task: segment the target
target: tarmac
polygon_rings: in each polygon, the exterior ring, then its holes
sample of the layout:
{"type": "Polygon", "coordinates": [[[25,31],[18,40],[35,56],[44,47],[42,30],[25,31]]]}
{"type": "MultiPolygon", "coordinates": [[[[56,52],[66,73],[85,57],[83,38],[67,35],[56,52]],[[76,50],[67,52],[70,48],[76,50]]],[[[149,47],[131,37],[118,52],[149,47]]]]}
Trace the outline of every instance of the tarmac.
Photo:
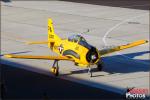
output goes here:
{"type": "MultiPolygon", "coordinates": [[[[30,41],[36,41],[47,40],[47,20],[50,16],[53,20],[55,31],[60,37],[65,38],[70,35],[74,33],[80,33],[84,32],[89,28],[90,32],[84,34],[88,42],[93,45],[100,49],[106,46],[122,45],[127,43],[141,39],[145,39],[149,40],[149,11],[147,10],[130,8],[126,7],[110,6],[98,4],[99,5],[91,4],[52,0],[54,1],[13,1],[10,3],[5,3],[1,2],[1,63],[24,69],[46,75],[53,76],[49,71],[50,65],[51,67],[54,61],[40,60],[9,59],[2,56],[5,54],[21,54],[44,55],[57,55],[50,51],[47,47],[47,45],[26,45],[25,42],[30,41]]],[[[71,62],[67,61],[59,61],[60,70],[60,74],[59,78],[101,89],[117,93],[124,94],[128,87],[143,88],[149,89],[149,67],[150,63],[149,56],[149,43],[139,46],[122,51],[110,54],[102,58],[102,60],[104,63],[104,67],[103,71],[99,72],[93,70],[93,75],[92,79],[87,73],[87,69],[83,69],[76,66],[71,62]]]]}
{"type": "Polygon", "coordinates": [[[4,65],[1,66],[2,72],[2,83],[3,83],[1,87],[2,96],[2,100],[36,100],[59,100],[82,99],[91,100],[104,99],[112,99],[112,98],[116,100],[121,99],[125,99],[125,95],[122,95],[108,91],[101,89],[94,88],[89,86],[61,79],[33,72],[18,68],[4,65]]]}

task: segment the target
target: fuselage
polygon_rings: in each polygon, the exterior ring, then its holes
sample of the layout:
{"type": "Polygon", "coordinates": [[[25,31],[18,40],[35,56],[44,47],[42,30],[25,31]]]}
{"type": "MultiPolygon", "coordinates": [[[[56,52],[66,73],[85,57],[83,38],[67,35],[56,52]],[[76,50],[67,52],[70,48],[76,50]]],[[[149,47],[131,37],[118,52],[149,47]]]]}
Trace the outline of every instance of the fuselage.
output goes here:
{"type": "Polygon", "coordinates": [[[96,64],[98,61],[100,56],[97,49],[93,46],[84,41],[85,42],[81,41],[74,41],[67,39],[61,39],[60,41],[56,42],[55,43],[52,50],[58,54],[62,56],[66,56],[71,58],[74,59],[75,65],[81,66],[82,67],[86,67],[90,64],[96,64]]]}

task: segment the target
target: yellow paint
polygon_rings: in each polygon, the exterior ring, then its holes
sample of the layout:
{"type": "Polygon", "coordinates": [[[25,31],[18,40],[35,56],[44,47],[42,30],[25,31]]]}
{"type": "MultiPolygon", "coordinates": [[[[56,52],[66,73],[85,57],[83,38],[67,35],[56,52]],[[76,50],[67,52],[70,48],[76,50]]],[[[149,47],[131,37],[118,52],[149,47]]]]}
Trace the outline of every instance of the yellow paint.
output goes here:
{"type": "Polygon", "coordinates": [[[48,41],[40,41],[42,42],[39,41],[37,42],[27,42],[25,43],[29,45],[34,44],[48,44],[48,41]]]}
{"type": "Polygon", "coordinates": [[[99,50],[99,52],[101,56],[111,53],[122,50],[133,47],[143,44],[147,43],[149,41],[145,40],[139,40],[125,45],[117,46],[116,47],[104,50],[99,50]]]}
{"type": "Polygon", "coordinates": [[[120,50],[126,49],[129,48],[143,44],[149,42],[146,40],[139,40],[134,42],[133,42],[129,44],[120,46],[119,49],[120,50]]]}

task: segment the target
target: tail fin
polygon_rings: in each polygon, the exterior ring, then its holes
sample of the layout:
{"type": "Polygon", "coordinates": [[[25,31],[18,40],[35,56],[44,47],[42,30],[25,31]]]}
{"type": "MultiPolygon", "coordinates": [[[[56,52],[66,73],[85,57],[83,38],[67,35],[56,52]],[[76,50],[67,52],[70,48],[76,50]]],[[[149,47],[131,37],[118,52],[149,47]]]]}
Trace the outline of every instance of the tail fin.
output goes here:
{"type": "Polygon", "coordinates": [[[48,43],[49,41],[48,46],[49,48],[53,46],[55,42],[59,42],[61,40],[60,37],[57,36],[54,31],[53,23],[51,18],[49,18],[48,21],[48,43]]]}

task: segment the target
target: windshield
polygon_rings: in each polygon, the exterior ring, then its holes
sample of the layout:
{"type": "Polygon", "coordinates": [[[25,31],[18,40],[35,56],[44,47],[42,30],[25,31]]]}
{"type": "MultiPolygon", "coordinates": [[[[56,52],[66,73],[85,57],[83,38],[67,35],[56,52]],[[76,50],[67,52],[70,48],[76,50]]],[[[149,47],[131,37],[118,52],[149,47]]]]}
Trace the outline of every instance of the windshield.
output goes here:
{"type": "Polygon", "coordinates": [[[83,46],[89,49],[91,48],[91,44],[90,46],[86,41],[85,38],[80,35],[73,35],[68,37],[68,41],[71,41],[77,43],[78,41],[78,44],[83,46]]]}

